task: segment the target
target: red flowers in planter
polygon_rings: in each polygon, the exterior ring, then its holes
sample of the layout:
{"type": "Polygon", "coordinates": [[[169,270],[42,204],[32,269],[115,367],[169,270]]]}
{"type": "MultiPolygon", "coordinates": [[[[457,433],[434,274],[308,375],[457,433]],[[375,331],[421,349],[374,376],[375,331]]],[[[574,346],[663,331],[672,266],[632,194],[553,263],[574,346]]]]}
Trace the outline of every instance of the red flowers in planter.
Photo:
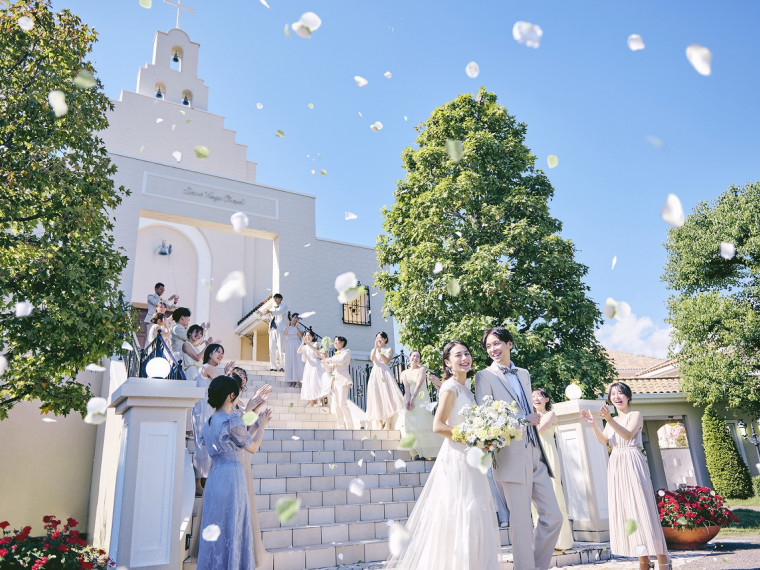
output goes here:
{"type": "Polygon", "coordinates": [[[701,526],[726,526],[739,520],[724,504],[724,499],[713,490],[705,487],[680,485],[676,491],[659,489],[656,493],[660,522],[663,527],[691,529],[701,526]]]}

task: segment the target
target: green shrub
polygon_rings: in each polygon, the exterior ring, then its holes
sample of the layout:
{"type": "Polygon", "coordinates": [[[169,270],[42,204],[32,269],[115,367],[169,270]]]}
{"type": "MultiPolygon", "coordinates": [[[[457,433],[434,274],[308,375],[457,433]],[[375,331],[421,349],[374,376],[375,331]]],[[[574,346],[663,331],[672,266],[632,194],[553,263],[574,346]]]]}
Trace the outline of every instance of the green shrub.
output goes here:
{"type": "Polygon", "coordinates": [[[755,496],[760,497],[760,475],[759,475],[752,478],[753,485],[754,491],[755,496]]]}
{"type": "Polygon", "coordinates": [[[742,499],[750,498],[753,494],[752,483],[747,465],[743,461],[723,419],[719,417],[712,406],[707,406],[702,418],[703,442],[706,460],[706,464],[714,490],[725,498],[742,499]]]}

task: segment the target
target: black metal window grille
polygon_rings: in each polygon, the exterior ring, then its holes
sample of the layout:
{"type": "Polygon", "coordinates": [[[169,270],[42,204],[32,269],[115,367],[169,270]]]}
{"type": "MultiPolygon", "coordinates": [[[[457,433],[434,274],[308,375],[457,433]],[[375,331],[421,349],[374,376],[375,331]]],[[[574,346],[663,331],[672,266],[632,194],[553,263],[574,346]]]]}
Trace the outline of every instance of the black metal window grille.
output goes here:
{"type": "Polygon", "coordinates": [[[365,290],[358,298],[348,303],[342,305],[343,316],[342,314],[343,323],[348,324],[354,324],[358,325],[371,326],[371,313],[369,287],[358,285],[365,290]]]}

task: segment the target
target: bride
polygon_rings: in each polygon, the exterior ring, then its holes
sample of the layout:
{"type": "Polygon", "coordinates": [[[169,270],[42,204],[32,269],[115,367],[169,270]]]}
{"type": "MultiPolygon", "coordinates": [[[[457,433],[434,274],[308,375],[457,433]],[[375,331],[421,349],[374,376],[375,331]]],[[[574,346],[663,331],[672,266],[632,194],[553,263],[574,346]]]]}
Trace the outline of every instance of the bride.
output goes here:
{"type": "Polygon", "coordinates": [[[468,346],[461,341],[453,340],[443,349],[444,381],[439,390],[439,401],[432,430],[445,438],[429,477],[406,524],[411,539],[406,549],[398,555],[390,557],[388,567],[406,570],[424,568],[467,570],[499,570],[499,559],[500,543],[494,505],[486,476],[468,465],[465,459],[466,446],[451,439],[452,428],[462,421],[460,412],[463,408],[476,405],[467,377],[471,374],[472,360],[468,346]]]}

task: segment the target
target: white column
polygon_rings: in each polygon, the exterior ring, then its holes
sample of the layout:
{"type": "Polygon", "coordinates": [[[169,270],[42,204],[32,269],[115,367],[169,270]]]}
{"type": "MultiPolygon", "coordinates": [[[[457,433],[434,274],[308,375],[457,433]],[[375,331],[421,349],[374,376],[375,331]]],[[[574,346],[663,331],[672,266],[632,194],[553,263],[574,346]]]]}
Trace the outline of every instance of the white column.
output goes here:
{"type": "Polygon", "coordinates": [[[189,382],[138,378],[129,378],[113,393],[111,407],[123,418],[113,511],[109,556],[116,561],[116,569],[125,568],[176,569],[180,567],[185,549],[180,543],[182,524],[183,480],[185,468],[185,434],[187,409],[204,396],[204,390],[189,382]]]}
{"type": "Polygon", "coordinates": [[[576,541],[605,542],[609,540],[609,518],[607,496],[607,471],[608,455],[607,448],[597,441],[592,429],[580,416],[581,410],[589,410],[597,417],[602,401],[578,400],[571,400],[552,405],[558,420],[556,435],[561,459],[563,480],[567,503],[568,516],[572,521],[573,534],[576,541]]]}

